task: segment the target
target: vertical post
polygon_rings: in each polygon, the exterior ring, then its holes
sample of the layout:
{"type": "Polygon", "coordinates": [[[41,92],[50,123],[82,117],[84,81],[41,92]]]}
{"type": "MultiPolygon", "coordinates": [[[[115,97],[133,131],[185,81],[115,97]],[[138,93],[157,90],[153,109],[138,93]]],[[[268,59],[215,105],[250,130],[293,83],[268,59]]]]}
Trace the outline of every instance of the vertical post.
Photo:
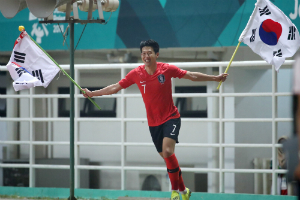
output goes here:
{"type": "MultiPolygon", "coordinates": [[[[121,100],[121,190],[125,190],[125,186],[126,182],[125,177],[126,179],[126,171],[124,170],[125,162],[126,152],[125,148],[126,148],[124,144],[125,140],[125,121],[124,122],[125,114],[125,102],[124,94],[125,94],[124,90],[121,90],[121,95],[122,93],[121,100]]],[[[123,79],[125,76],[125,69],[123,66],[121,69],[121,78],[123,79]]]]}
{"type": "Polygon", "coordinates": [[[33,100],[32,96],[34,93],[34,88],[31,88],[30,91],[29,105],[30,109],[30,114],[29,112],[30,120],[30,140],[30,149],[29,147],[30,155],[29,159],[30,169],[29,167],[30,172],[29,187],[35,187],[35,168],[34,168],[31,166],[35,164],[35,147],[33,144],[33,143],[35,139],[34,133],[33,122],[32,118],[34,117],[34,106],[33,108],[34,102],[33,104],[34,98],[33,100]]]}
{"type": "MultiPolygon", "coordinates": [[[[51,98],[47,98],[47,117],[50,118],[53,116],[52,113],[52,106],[53,108],[52,100],[51,98]]],[[[53,122],[49,121],[47,123],[47,134],[48,132],[47,139],[49,141],[53,141],[52,127],[52,123],[53,122]]],[[[47,157],[48,159],[53,158],[53,145],[48,145],[47,148],[48,148],[47,151],[47,157]]]]}
{"type": "MultiPolygon", "coordinates": [[[[218,99],[215,97],[207,97],[207,117],[210,118],[218,118],[219,108],[218,99]]],[[[208,144],[209,143],[219,143],[219,133],[218,124],[215,122],[208,122],[207,129],[208,144]]],[[[218,193],[219,189],[219,174],[214,172],[212,172],[207,174],[208,178],[207,179],[208,190],[206,191],[209,193],[218,193]]],[[[208,149],[208,168],[218,168],[219,166],[219,149],[214,147],[208,149]]],[[[211,94],[215,92],[216,87],[216,83],[214,82],[207,82],[207,93],[211,94]]],[[[213,72],[213,68],[211,67],[206,69],[206,74],[214,74],[213,72]]]]}
{"type": "Polygon", "coordinates": [[[275,120],[276,120],[277,114],[277,98],[275,93],[277,92],[277,73],[275,69],[274,65],[272,65],[272,108],[272,195],[278,195],[277,192],[277,175],[275,172],[275,171],[277,167],[277,150],[275,146],[277,142],[277,124],[275,120]]]}
{"type": "MultiPolygon", "coordinates": [[[[223,128],[224,124],[222,120],[224,115],[223,110],[224,110],[223,103],[223,95],[222,97],[223,91],[223,87],[221,87],[219,91],[219,191],[220,193],[224,193],[224,175],[223,171],[224,167],[223,162],[224,164],[224,159],[223,140],[224,142],[223,135],[223,128]]],[[[222,73],[223,69],[222,68],[224,67],[220,66],[219,69],[219,73],[222,73]]]]}
{"type": "MultiPolygon", "coordinates": [[[[74,197],[74,152],[74,85],[71,81],[70,86],[70,99],[71,103],[70,112],[70,195],[69,200],[73,200],[77,198],[74,197]]],[[[73,80],[74,78],[74,23],[70,22],[72,23],[69,23],[70,29],[70,75],[73,80]]]]}
{"type": "MultiPolygon", "coordinates": [[[[79,136],[79,129],[78,131],[79,125],[78,119],[80,116],[80,105],[79,107],[80,98],[76,97],[79,92],[79,90],[75,90],[75,99],[74,118],[75,122],[74,129],[74,166],[75,170],[74,175],[75,176],[74,181],[75,181],[74,185],[75,189],[78,188],[80,188],[80,171],[77,167],[77,165],[80,165],[80,154],[79,145],[77,144],[79,136]]],[[[73,80],[77,80],[77,83],[80,84],[80,76],[79,72],[80,73],[78,69],[75,69],[75,79],[73,80]]]]}

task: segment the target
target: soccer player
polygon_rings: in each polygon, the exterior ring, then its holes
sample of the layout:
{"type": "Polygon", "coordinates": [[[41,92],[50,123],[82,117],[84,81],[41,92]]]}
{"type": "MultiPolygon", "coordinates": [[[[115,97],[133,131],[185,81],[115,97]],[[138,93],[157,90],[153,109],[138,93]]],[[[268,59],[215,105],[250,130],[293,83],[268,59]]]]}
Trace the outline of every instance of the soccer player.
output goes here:
{"type": "Polygon", "coordinates": [[[228,74],[221,74],[217,76],[208,75],[197,72],[192,72],[180,69],[176,66],[165,63],[157,62],[157,58],[159,57],[159,44],[153,40],[147,40],[140,43],[141,58],[144,64],[130,71],[125,78],[114,84],[106,87],[100,90],[90,91],[85,87],[83,97],[90,97],[115,94],[122,89],[124,89],[136,83],[141,93],[146,109],[149,128],[153,142],[158,152],[165,161],[172,187],[171,200],[180,200],[179,192],[180,190],[183,200],[189,200],[191,193],[189,189],[185,187],[182,177],[178,161],[174,153],[176,143],[178,143],[178,138],[181,122],[180,115],[172,100],[171,78],[180,78],[188,79],[192,81],[225,81],[228,74]]]}

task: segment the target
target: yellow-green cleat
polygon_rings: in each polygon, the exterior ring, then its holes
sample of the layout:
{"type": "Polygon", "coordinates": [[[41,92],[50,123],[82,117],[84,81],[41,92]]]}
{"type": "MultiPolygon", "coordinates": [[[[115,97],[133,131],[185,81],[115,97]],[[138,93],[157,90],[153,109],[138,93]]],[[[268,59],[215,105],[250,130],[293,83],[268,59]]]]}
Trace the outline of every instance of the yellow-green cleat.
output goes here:
{"type": "Polygon", "coordinates": [[[187,192],[185,194],[181,194],[182,196],[182,200],[189,200],[192,192],[187,188],[186,187],[187,192]]]}
{"type": "Polygon", "coordinates": [[[174,191],[172,191],[171,196],[171,200],[180,200],[180,197],[178,192],[174,191]]]}

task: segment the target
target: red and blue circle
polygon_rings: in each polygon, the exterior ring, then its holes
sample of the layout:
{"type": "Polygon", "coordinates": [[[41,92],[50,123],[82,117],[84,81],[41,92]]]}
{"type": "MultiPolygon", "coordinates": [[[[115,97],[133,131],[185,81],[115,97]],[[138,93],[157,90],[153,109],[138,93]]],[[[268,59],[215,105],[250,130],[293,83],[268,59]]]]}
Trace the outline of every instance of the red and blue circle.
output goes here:
{"type": "Polygon", "coordinates": [[[273,46],[277,44],[280,37],[282,33],[282,27],[280,23],[276,22],[271,19],[267,19],[262,22],[260,27],[259,30],[259,35],[261,39],[265,44],[273,46]]]}

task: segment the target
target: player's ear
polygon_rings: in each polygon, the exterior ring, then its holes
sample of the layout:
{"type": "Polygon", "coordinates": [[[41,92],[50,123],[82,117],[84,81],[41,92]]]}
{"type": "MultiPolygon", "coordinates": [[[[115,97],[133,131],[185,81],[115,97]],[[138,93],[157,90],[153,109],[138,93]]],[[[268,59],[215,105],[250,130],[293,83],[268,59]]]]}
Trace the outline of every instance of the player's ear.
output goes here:
{"type": "Polygon", "coordinates": [[[156,58],[160,57],[159,56],[159,52],[156,53],[156,58]]]}

